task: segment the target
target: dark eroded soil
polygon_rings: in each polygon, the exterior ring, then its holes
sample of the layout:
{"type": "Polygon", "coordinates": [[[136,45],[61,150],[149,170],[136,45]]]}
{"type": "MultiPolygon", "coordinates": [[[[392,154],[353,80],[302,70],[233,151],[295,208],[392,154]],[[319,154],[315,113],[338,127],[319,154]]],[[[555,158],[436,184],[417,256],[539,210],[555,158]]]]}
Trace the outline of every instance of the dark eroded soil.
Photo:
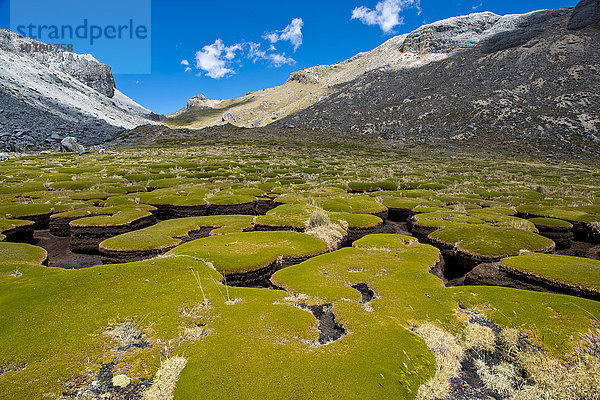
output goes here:
{"type": "Polygon", "coordinates": [[[588,258],[598,260],[600,260],[600,245],[595,245],[587,242],[577,241],[573,241],[570,248],[556,251],[556,254],[588,258]]]}
{"type": "Polygon", "coordinates": [[[34,233],[35,244],[45,249],[48,253],[48,267],[58,267],[68,269],[77,269],[90,267],[102,264],[100,255],[94,255],[74,253],[69,250],[70,244],[70,237],[58,237],[50,234],[48,230],[39,230],[34,233]]]}

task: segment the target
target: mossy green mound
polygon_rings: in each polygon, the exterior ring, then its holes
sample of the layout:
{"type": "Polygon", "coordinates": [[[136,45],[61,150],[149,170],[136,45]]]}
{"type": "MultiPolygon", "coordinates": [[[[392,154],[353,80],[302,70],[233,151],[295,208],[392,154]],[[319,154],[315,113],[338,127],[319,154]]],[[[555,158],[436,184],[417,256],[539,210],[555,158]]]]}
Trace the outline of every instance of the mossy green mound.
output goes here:
{"type": "Polygon", "coordinates": [[[371,197],[362,195],[353,195],[355,196],[327,198],[321,198],[316,200],[316,203],[326,211],[366,214],[382,215],[387,214],[387,207],[377,201],[371,197]]]}
{"type": "Polygon", "coordinates": [[[543,252],[548,252],[553,250],[555,245],[553,241],[549,239],[532,232],[512,228],[496,227],[481,225],[462,224],[460,225],[446,227],[429,234],[429,238],[436,243],[440,243],[444,246],[453,248],[458,251],[463,252],[469,255],[490,258],[500,258],[518,254],[522,251],[543,252]]]}
{"type": "Polygon", "coordinates": [[[80,191],[82,192],[77,192],[71,195],[70,196],[71,199],[76,200],[81,200],[85,201],[90,200],[103,200],[107,199],[110,195],[110,194],[104,192],[94,191],[80,191]]]}
{"type": "Polygon", "coordinates": [[[421,204],[421,200],[414,198],[405,198],[389,196],[385,196],[387,197],[383,197],[383,205],[389,208],[409,209],[409,210],[421,204]]]}
{"type": "Polygon", "coordinates": [[[355,248],[396,251],[407,249],[407,246],[419,245],[418,241],[416,238],[409,236],[393,234],[376,234],[372,235],[369,235],[356,241],[351,246],[355,248]]]}
{"type": "Polygon", "coordinates": [[[24,220],[8,219],[0,218],[0,233],[4,232],[4,231],[13,229],[21,227],[33,226],[34,222],[32,221],[24,220]]]}
{"type": "MultiPolygon", "coordinates": [[[[306,229],[309,220],[314,211],[319,208],[299,201],[295,203],[287,203],[279,206],[269,211],[263,216],[258,216],[255,220],[255,225],[267,229],[288,229],[302,231],[306,229]]],[[[356,229],[376,227],[383,222],[381,218],[370,214],[357,214],[342,212],[330,212],[324,211],[328,216],[331,222],[337,224],[342,224],[347,223],[349,229],[356,229]]]]}
{"type": "Polygon", "coordinates": [[[47,261],[47,252],[43,248],[27,244],[19,243],[0,242],[0,263],[3,264],[19,263],[34,264],[42,264],[47,261]]]}
{"type": "Polygon", "coordinates": [[[327,252],[327,246],[323,241],[302,233],[282,231],[274,232],[250,232],[208,237],[200,239],[181,245],[167,253],[167,256],[189,256],[211,262],[217,270],[224,274],[235,273],[243,273],[258,270],[269,266],[280,258],[306,258],[327,252]]]}
{"type": "Polygon", "coordinates": [[[574,226],[570,222],[558,219],[552,218],[536,217],[538,218],[532,218],[527,220],[535,224],[539,228],[541,227],[548,228],[570,229],[574,226]]]}
{"type": "Polygon", "coordinates": [[[585,258],[559,255],[539,254],[527,254],[519,256],[505,258],[500,262],[503,267],[529,275],[572,286],[591,289],[600,293],[600,261],[585,258]]]}
{"type": "Polygon", "coordinates": [[[207,228],[211,229],[211,235],[224,234],[241,232],[244,229],[252,226],[253,216],[226,215],[228,216],[215,216],[193,217],[163,221],[150,227],[116,236],[103,241],[100,245],[100,250],[117,251],[136,251],[161,250],[167,248],[171,248],[178,245],[182,242],[181,238],[188,236],[192,232],[207,228]]]}
{"type": "Polygon", "coordinates": [[[69,208],[65,206],[61,206],[53,204],[42,204],[31,203],[27,204],[14,204],[0,205],[0,216],[14,218],[18,218],[27,217],[45,214],[50,214],[59,211],[64,210],[69,208]]]}
{"type": "Polygon", "coordinates": [[[207,198],[207,202],[210,204],[223,205],[232,205],[248,203],[255,201],[256,199],[254,196],[242,195],[216,194],[215,196],[207,198]]]}
{"type": "Polygon", "coordinates": [[[502,214],[491,212],[484,210],[470,210],[466,212],[448,211],[437,211],[426,213],[422,213],[412,216],[409,222],[411,229],[416,236],[421,237],[425,237],[429,234],[440,228],[458,227],[465,225],[484,225],[492,227],[499,227],[512,228],[537,233],[538,231],[535,225],[530,221],[502,214]]]}
{"type": "Polygon", "coordinates": [[[69,224],[73,227],[79,227],[86,226],[90,227],[95,226],[111,226],[124,225],[145,217],[149,217],[153,214],[147,210],[133,209],[126,210],[123,210],[111,215],[86,217],[75,220],[69,224]]]}
{"type": "Polygon", "coordinates": [[[68,211],[54,214],[50,216],[50,220],[52,220],[64,218],[68,219],[72,218],[74,219],[87,217],[94,214],[105,214],[107,215],[115,213],[113,211],[107,208],[97,207],[90,207],[86,208],[68,211]]]}
{"type": "Polygon", "coordinates": [[[584,217],[590,214],[577,207],[552,207],[536,204],[527,204],[522,206],[517,207],[517,211],[523,214],[544,217],[573,221],[579,220],[584,217]]]}
{"type": "Polygon", "coordinates": [[[147,204],[156,205],[202,205],[207,204],[205,198],[212,192],[211,189],[200,187],[178,187],[174,188],[160,189],[147,193],[143,193],[139,195],[140,202],[147,204]]]}
{"type": "Polygon", "coordinates": [[[367,192],[381,190],[392,190],[392,191],[397,189],[397,184],[391,181],[382,181],[378,182],[349,182],[348,186],[350,190],[358,192],[367,192]]]}

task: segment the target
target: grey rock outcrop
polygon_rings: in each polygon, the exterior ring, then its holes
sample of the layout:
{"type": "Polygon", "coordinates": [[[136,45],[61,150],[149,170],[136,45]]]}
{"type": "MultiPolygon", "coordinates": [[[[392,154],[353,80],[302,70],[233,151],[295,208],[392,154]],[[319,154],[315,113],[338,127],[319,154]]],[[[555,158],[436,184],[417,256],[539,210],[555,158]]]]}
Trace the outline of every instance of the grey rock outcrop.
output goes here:
{"type": "MultiPolygon", "coordinates": [[[[525,153],[535,157],[568,157],[596,161],[600,155],[600,73],[600,36],[595,28],[572,30],[566,29],[584,8],[590,16],[589,0],[584,0],[578,7],[501,17],[488,16],[485,20],[497,22],[482,33],[477,45],[460,51],[455,51],[433,62],[417,65],[412,68],[371,70],[349,82],[337,85],[333,93],[301,111],[273,122],[268,126],[276,132],[294,125],[298,135],[321,137],[321,134],[345,140],[378,141],[382,143],[411,145],[421,143],[458,149],[467,147],[490,151],[525,153]]],[[[430,33],[436,31],[426,28],[426,39],[412,41],[417,49],[453,49],[457,42],[442,31],[442,40],[432,40],[430,33]]]]}
{"type": "Polygon", "coordinates": [[[222,116],[222,120],[223,122],[235,119],[234,113],[230,111],[226,111],[222,116]]]}
{"type": "Polygon", "coordinates": [[[485,32],[490,30],[501,18],[500,16],[490,12],[472,14],[465,16],[455,17],[436,22],[422,27],[408,34],[401,49],[405,52],[424,53],[424,52],[441,53],[448,53],[466,49],[472,47],[480,42],[485,32]]]}
{"type": "Polygon", "coordinates": [[[288,80],[290,82],[297,82],[303,84],[319,84],[319,79],[314,72],[314,68],[307,68],[307,69],[300,71],[295,72],[291,74],[288,80]]]}
{"type": "Polygon", "coordinates": [[[489,53],[493,53],[524,45],[550,28],[552,24],[557,28],[562,22],[562,18],[570,14],[570,10],[566,9],[558,10],[543,10],[517,16],[512,16],[508,25],[499,23],[498,26],[491,30],[486,37],[483,47],[483,51],[489,53]]]}
{"type": "Polygon", "coordinates": [[[98,61],[90,54],[83,55],[65,51],[21,51],[26,46],[34,46],[42,43],[32,39],[21,36],[14,32],[4,29],[0,29],[0,50],[30,58],[37,61],[41,64],[61,71],[71,76],[90,87],[110,98],[114,96],[116,87],[113,75],[109,66],[98,61]]]}
{"type": "Polygon", "coordinates": [[[576,7],[570,19],[568,26],[568,30],[575,30],[582,29],[589,26],[593,26],[600,29],[600,0],[582,0],[576,7]]]}
{"type": "Polygon", "coordinates": [[[190,109],[196,107],[201,107],[212,108],[221,103],[224,100],[209,99],[203,95],[202,94],[198,94],[187,101],[187,109],[190,109]]]}

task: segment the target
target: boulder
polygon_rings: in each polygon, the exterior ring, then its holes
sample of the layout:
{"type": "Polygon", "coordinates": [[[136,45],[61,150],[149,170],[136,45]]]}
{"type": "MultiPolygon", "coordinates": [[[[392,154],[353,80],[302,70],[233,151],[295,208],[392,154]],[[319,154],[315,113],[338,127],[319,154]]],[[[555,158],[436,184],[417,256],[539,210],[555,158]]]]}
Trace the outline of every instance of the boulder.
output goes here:
{"type": "Polygon", "coordinates": [[[287,82],[296,82],[307,85],[314,84],[319,84],[320,82],[318,76],[315,74],[313,69],[308,68],[301,71],[298,71],[291,74],[287,82]]]}
{"type": "Polygon", "coordinates": [[[85,151],[85,147],[77,142],[77,139],[74,137],[65,137],[61,142],[61,150],[65,152],[72,152],[81,153],[85,151]]]}
{"type": "Polygon", "coordinates": [[[5,162],[9,160],[9,155],[7,153],[1,152],[0,155],[0,162],[5,162]]]}

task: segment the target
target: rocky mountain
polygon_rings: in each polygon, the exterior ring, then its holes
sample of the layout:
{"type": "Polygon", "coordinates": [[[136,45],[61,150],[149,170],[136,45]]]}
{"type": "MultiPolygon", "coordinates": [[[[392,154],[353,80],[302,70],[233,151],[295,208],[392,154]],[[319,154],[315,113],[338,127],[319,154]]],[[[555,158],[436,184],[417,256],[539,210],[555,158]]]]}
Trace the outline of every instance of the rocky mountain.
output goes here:
{"type": "Polygon", "coordinates": [[[13,151],[57,147],[64,136],[78,137],[80,143],[90,145],[103,143],[124,130],[152,122],[153,114],[117,90],[110,67],[99,62],[92,55],[82,55],[66,51],[46,50],[46,45],[4,29],[0,29],[0,150],[13,151]]]}
{"type": "Polygon", "coordinates": [[[170,116],[166,123],[172,127],[197,129],[229,123],[241,127],[261,127],[309,106],[336,92],[335,85],[353,80],[368,71],[381,68],[392,69],[411,69],[441,59],[445,55],[437,53],[421,53],[403,51],[400,46],[407,34],[390,39],[372,51],[360,53],[348,60],[332,65],[319,65],[293,73],[283,85],[249,93],[245,97],[222,101],[210,107],[190,107],[188,101],[188,107],[170,116]]]}
{"type": "MultiPolygon", "coordinates": [[[[489,41],[496,41],[498,46],[504,46],[506,41],[527,41],[545,28],[544,23],[552,13],[538,12],[520,15],[508,15],[502,16],[489,12],[483,12],[442,20],[422,27],[410,33],[394,37],[372,51],[360,53],[348,60],[332,65],[319,65],[293,73],[284,85],[249,93],[241,98],[216,102],[210,106],[190,100],[187,107],[171,115],[166,124],[171,127],[196,129],[218,125],[231,124],[240,127],[264,127],[300,111],[299,116],[274,125],[278,127],[299,125],[304,115],[309,117],[301,126],[309,126],[313,129],[320,129],[321,119],[310,117],[313,105],[327,109],[334,100],[352,95],[344,90],[352,82],[357,80],[368,86],[368,81],[379,74],[399,76],[409,75],[461,53],[479,48],[489,41]]],[[[334,116],[334,123],[330,124],[323,120],[325,129],[340,125],[334,116]]],[[[387,87],[384,92],[394,92],[396,87],[387,87]]],[[[560,10],[556,13],[569,14],[570,10],[560,10]]],[[[370,132],[370,124],[362,129],[370,132]]],[[[358,127],[360,121],[354,121],[358,127]]]]}
{"type": "Polygon", "coordinates": [[[187,112],[200,109],[213,109],[224,101],[222,100],[210,99],[206,98],[203,94],[198,94],[187,101],[186,107],[177,111],[174,113],[167,115],[167,118],[175,118],[187,112]]]}
{"type": "Polygon", "coordinates": [[[369,138],[396,143],[440,143],[446,146],[504,148],[511,151],[542,152],[544,156],[563,154],[597,160],[600,155],[600,16],[600,0],[584,0],[577,7],[502,17],[489,13],[453,18],[425,26],[405,36],[394,38],[398,52],[438,59],[413,68],[380,68],[369,71],[348,82],[337,85],[327,97],[269,126],[274,130],[288,129],[293,136],[315,133],[348,138],[369,138]]]}

